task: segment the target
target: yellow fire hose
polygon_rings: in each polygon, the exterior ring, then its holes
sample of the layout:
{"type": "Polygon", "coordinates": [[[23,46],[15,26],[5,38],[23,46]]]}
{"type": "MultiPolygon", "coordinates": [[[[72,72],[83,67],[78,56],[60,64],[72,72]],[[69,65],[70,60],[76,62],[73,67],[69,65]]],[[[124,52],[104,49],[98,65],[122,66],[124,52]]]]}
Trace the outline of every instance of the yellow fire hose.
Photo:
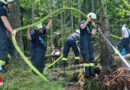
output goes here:
{"type": "Polygon", "coordinates": [[[113,35],[110,36],[117,39],[120,39],[120,37],[113,35]]]}
{"type": "Polygon", "coordinates": [[[45,71],[56,63],[64,56],[62,54],[59,58],[49,65],[44,69],[45,71]]]}

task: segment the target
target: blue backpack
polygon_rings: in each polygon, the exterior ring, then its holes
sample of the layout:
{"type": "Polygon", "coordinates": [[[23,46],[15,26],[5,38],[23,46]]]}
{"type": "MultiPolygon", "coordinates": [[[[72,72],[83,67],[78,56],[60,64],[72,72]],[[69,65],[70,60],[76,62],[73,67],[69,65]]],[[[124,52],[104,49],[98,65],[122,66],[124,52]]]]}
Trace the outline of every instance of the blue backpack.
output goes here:
{"type": "Polygon", "coordinates": [[[125,49],[126,48],[123,48],[121,54],[124,55],[126,54],[125,49]]]}

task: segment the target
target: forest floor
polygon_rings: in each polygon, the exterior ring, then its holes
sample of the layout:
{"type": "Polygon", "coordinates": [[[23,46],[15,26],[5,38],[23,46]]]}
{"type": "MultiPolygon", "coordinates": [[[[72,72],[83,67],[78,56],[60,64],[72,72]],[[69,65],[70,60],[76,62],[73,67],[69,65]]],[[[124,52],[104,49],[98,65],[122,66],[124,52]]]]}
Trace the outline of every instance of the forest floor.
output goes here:
{"type": "Polygon", "coordinates": [[[6,66],[7,69],[8,67],[8,72],[4,73],[0,73],[0,76],[2,76],[2,81],[3,79],[4,86],[0,87],[0,90],[80,90],[76,88],[79,88],[74,84],[76,83],[70,83],[70,79],[74,72],[72,71],[65,71],[57,68],[57,70],[55,69],[49,69],[49,70],[44,72],[44,75],[48,78],[49,82],[46,82],[38,76],[37,76],[33,74],[31,69],[28,67],[27,67],[23,69],[22,69],[18,63],[11,63],[6,66]]]}
{"type": "MultiPolygon", "coordinates": [[[[33,74],[31,69],[28,67],[27,67],[23,69],[22,69],[18,63],[11,63],[7,65],[6,68],[8,68],[8,72],[4,73],[0,73],[0,75],[2,78],[4,84],[1,88],[0,86],[0,90],[83,90],[85,82],[83,81],[85,80],[78,80],[80,76],[78,75],[80,75],[80,71],[83,71],[79,69],[75,70],[67,69],[69,70],[64,70],[60,68],[56,67],[58,68],[52,68],[44,72],[44,76],[46,76],[49,81],[50,82],[46,82],[38,76],[37,76],[33,74]]],[[[87,89],[90,90],[92,89],[87,89]]],[[[91,82],[90,83],[91,85],[91,82]]]]}
{"type": "Polygon", "coordinates": [[[50,82],[46,82],[38,76],[34,75],[29,67],[22,69],[18,63],[11,63],[7,65],[6,68],[8,68],[8,72],[6,73],[0,73],[0,77],[1,75],[4,83],[4,86],[0,87],[0,90],[107,90],[109,89],[105,89],[106,87],[110,89],[108,90],[115,90],[119,84],[122,88],[121,90],[125,89],[123,88],[125,87],[130,88],[126,86],[130,86],[130,69],[125,68],[121,68],[117,69],[112,73],[107,75],[100,74],[95,77],[92,77],[88,79],[85,79],[83,73],[82,74],[83,70],[78,67],[74,67],[76,66],[69,68],[69,67],[65,70],[62,69],[58,67],[56,68],[52,68],[44,72],[44,76],[46,76],[49,81],[50,82]]]}

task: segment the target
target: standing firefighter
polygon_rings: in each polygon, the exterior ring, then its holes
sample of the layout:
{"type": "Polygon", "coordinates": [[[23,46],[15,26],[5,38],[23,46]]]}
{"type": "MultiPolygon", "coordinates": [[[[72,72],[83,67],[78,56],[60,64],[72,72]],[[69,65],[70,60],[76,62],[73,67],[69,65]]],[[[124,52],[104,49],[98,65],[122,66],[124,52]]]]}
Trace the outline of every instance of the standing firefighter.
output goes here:
{"type": "Polygon", "coordinates": [[[63,56],[62,61],[63,62],[61,62],[63,67],[67,66],[66,65],[67,58],[70,48],[72,47],[73,50],[75,55],[75,64],[79,64],[79,58],[80,60],[79,54],[78,45],[76,44],[79,40],[80,36],[80,31],[78,30],[76,30],[76,32],[70,35],[66,40],[64,44],[63,56]]]}
{"type": "Polygon", "coordinates": [[[10,24],[7,18],[7,13],[8,7],[9,9],[12,5],[12,2],[15,0],[0,0],[0,72],[5,72],[8,70],[4,69],[3,65],[4,66],[6,62],[6,59],[8,58],[6,58],[8,54],[8,48],[10,44],[8,34],[7,36],[6,29],[10,32],[11,32],[11,34],[15,36],[15,31],[14,33],[13,29],[10,24]]]}
{"type": "MultiPolygon", "coordinates": [[[[94,21],[96,18],[96,14],[94,13],[89,13],[88,15],[88,19],[86,20],[81,21],[80,26],[80,41],[79,39],[80,43],[80,49],[83,60],[83,65],[84,73],[86,77],[89,77],[90,75],[93,76],[95,75],[94,68],[95,68],[94,65],[94,57],[93,50],[91,42],[91,36],[92,36],[96,35],[96,31],[93,29],[92,31],[91,26],[91,25],[94,21]]],[[[100,30],[99,28],[98,31],[100,30]]]]}
{"type": "Polygon", "coordinates": [[[121,39],[117,45],[116,49],[117,48],[121,53],[121,51],[124,47],[126,53],[124,54],[126,54],[130,53],[130,52],[129,48],[130,49],[129,45],[130,41],[129,43],[130,35],[129,37],[130,33],[130,30],[129,30],[127,25],[125,23],[122,27],[122,37],[119,39],[121,39]]]}
{"type": "Polygon", "coordinates": [[[46,28],[41,24],[43,23],[41,23],[37,25],[36,24],[35,31],[30,34],[30,28],[28,28],[27,32],[27,36],[28,40],[31,40],[31,60],[32,64],[36,67],[34,68],[37,68],[39,72],[43,73],[43,72],[45,65],[45,53],[46,49],[45,38],[46,31],[50,28],[52,21],[52,19],[51,19],[48,24],[46,28]]]}

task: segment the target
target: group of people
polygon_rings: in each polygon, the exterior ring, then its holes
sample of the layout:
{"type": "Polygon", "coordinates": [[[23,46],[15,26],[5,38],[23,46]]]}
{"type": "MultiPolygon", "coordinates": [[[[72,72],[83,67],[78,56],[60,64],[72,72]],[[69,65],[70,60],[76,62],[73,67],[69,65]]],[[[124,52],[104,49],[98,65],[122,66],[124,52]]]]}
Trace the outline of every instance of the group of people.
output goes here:
{"type": "MultiPolygon", "coordinates": [[[[91,36],[92,36],[96,35],[97,31],[100,31],[100,28],[99,28],[96,30],[91,28],[92,23],[97,19],[95,13],[89,13],[88,16],[88,18],[84,20],[80,23],[80,29],[78,30],[76,30],[76,32],[72,34],[65,40],[63,53],[63,57],[61,61],[61,65],[64,67],[66,67],[67,62],[67,58],[70,48],[72,47],[73,50],[75,55],[75,64],[79,64],[80,62],[79,63],[80,58],[80,54],[82,55],[83,61],[84,73],[86,77],[93,76],[95,75],[94,68],[94,59],[93,50],[91,42],[91,36]]],[[[42,74],[45,66],[45,56],[46,48],[45,39],[45,35],[47,31],[51,27],[52,19],[51,17],[48,24],[46,27],[41,23],[35,26],[35,30],[34,31],[30,33],[30,28],[28,28],[27,33],[27,37],[31,42],[31,61],[34,66],[39,70],[42,74]]],[[[33,70],[34,74],[37,74],[34,72],[33,70]]]]}
{"type": "MultiPolygon", "coordinates": [[[[97,18],[95,13],[90,13],[86,16],[88,16],[88,18],[81,21],[79,29],[74,33],[72,34],[65,40],[63,53],[63,57],[61,61],[61,65],[64,67],[66,67],[67,63],[67,59],[70,48],[72,47],[73,50],[75,55],[75,64],[79,64],[80,56],[81,54],[83,61],[83,67],[84,73],[86,77],[95,76],[94,67],[94,58],[93,49],[91,41],[91,37],[96,35],[96,33],[101,31],[101,29],[100,28],[92,29],[92,24],[97,18]]],[[[31,54],[31,61],[33,65],[37,68],[40,73],[44,73],[43,72],[45,65],[45,54],[46,50],[45,37],[46,32],[50,29],[52,22],[52,18],[50,18],[48,23],[46,27],[41,23],[36,25],[33,32],[30,33],[30,28],[27,29],[27,39],[30,40],[31,54]]],[[[6,32],[7,29],[11,34],[15,36],[16,35],[8,20],[7,15],[7,10],[12,6],[12,2],[14,2],[14,0],[0,0],[0,72],[5,72],[6,70],[3,66],[5,65],[8,53],[9,53],[9,43],[11,43],[9,38],[6,32]]],[[[128,29],[127,25],[123,25],[122,30],[122,39],[117,46],[118,50],[120,50],[120,48],[124,47],[126,51],[126,53],[129,53],[129,41],[128,39],[130,31],[128,29]]],[[[34,72],[33,70],[34,74],[37,74],[34,72]]]]}
{"type": "Polygon", "coordinates": [[[81,21],[79,30],[76,30],[76,32],[70,35],[65,41],[63,53],[62,64],[63,67],[67,66],[66,65],[68,53],[70,49],[71,46],[73,50],[75,55],[75,64],[79,64],[80,62],[79,63],[80,58],[80,54],[81,54],[83,61],[83,67],[84,73],[86,77],[95,76],[94,58],[93,49],[91,42],[91,37],[96,35],[96,33],[101,31],[101,29],[100,28],[92,29],[91,27],[94,22],[97,18],[95,13],[90,13],[86,16],[88,16],[88,18],[82,21],[81,21]],[[76,43],[79,42],[78,44],[76,43]]]}
{"type": "MultiPolygon", "coordinates": [[[[101,30],[100,29],[96,30],[98,31],[92,30],[91,26],[92,22],[94,22],[97,18],[96,19],[96,14],[92,13],[89,13],[88,16],[88,18],[84,20],[80,23],[80,29],[78,30],[76,30],[76,32],[70,35],[66,40],[64,44],[63,56],[62,61],[62,66],[65,67],[66,65],[67,57],[71,46],[74,51],[75,57],[75,63],[78,64],[79,64],[80,54],[82,55],[83,60],[84,74],[87,76],[94,75],[94,59],[93,50],[91,42],[91,36],[97,35],[96,34],[96,32],[101,30]],[[79,50],[80,47],[80,52],[79,50]]],[[[27,29],[27,39],[30,40],[31,46],[31,61],[34,66],[39,70],[42,74],[45,66],[45,54],[46,50],[45,37],[46,32],[48,31],[51,26],[52,22],[52,18],[50,18],[47,26],[46,27],[41,23],[35,26],[34,31],[30,33],[30,28],[27,29]]],[[[15,36],[15,33],[8,20],[7,15],[7,10],[12,6],[12,2],[14,2],[14,0],[0,0],[0,41],[1,39],[0,46],[0,72],[2,72],[7,71],[2,67],[4,66],[6,62],[7,56],[9,52],[10,39],[7,34],[6,31],[7,30],[13,35],[15,36]]],[[[33,72],[35,73],[34,70],[33,72]]]]}

